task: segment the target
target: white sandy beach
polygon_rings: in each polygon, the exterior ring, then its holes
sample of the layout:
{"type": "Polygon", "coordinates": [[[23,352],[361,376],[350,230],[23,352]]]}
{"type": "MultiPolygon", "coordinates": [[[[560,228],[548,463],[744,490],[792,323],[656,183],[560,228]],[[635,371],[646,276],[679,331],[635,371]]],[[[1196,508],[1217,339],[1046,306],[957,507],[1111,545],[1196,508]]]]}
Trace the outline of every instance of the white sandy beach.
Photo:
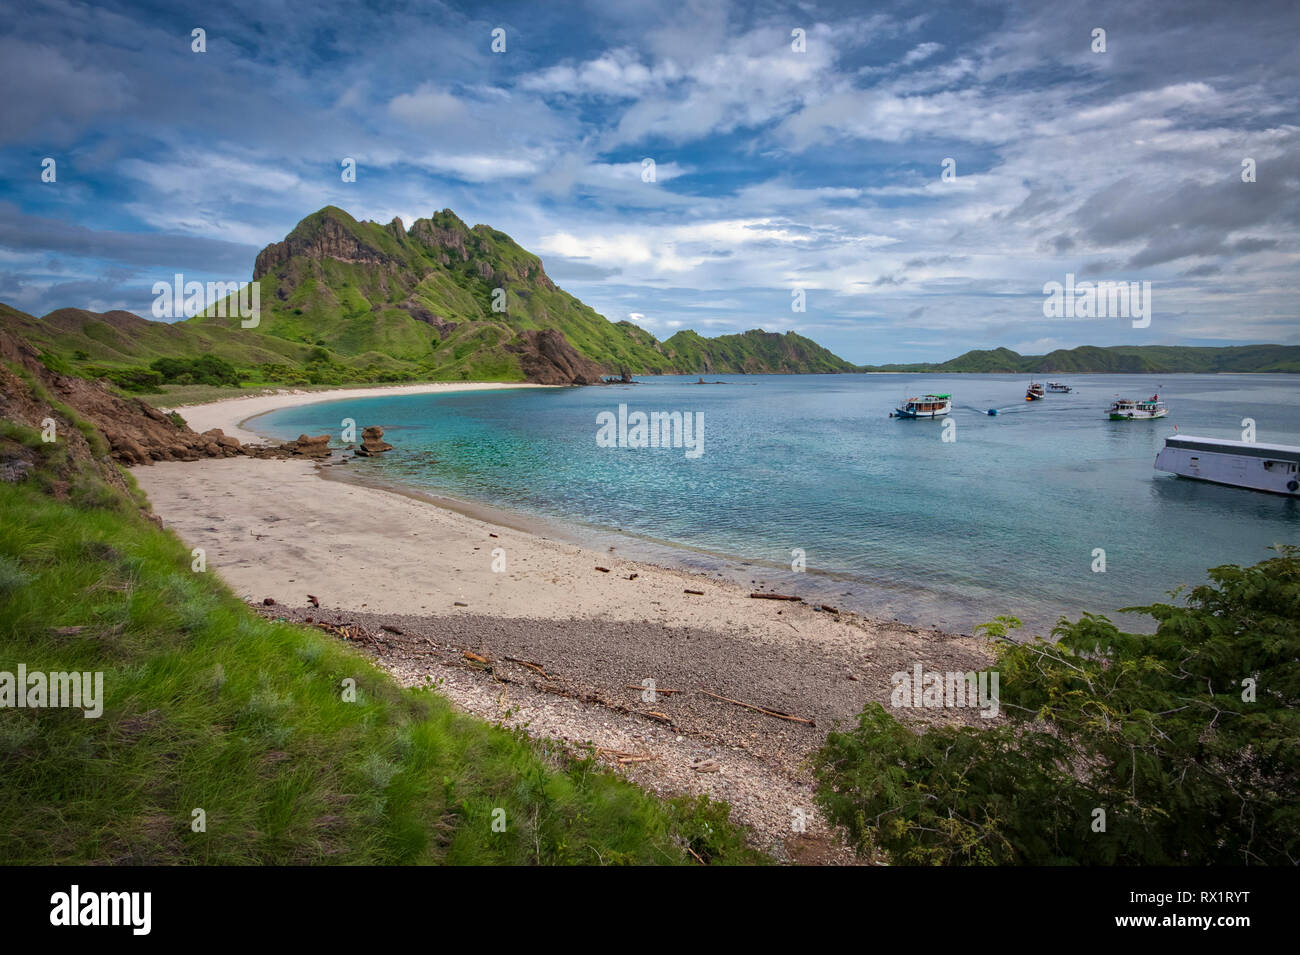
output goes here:
{"type": "Polygon", "coordinates": [[[420,394],[430,394],[503,389],[559,387],[529,383],[451,382],[307,391],[298,389],[284,389],[274,393],[227,399],[210,403],[178,406],[162,410],[179,412],[192,429],[199,432],[219,428],[242,443],[260,441],[264,436],[241,427],[242,423],[253,417],[278,409],[352,398],[420,394]]]}
{"type": "Polygon", "coordinates": [[[493,524],[393,492],[340,481],[323,480],[312,461],[235,458],[166,462],[132,470],[158,516],[191,547],[204,547],[208,569],[217,573],[241,596],[257,603],[269,596],[282,605],[305,606],[310,593],[325,608],[411,614],[473,614],[505,617],[592,618],[735,630],[784,643],[799,640],[872,649],[879,639],[904,640],[914,632],[906,628],[879,628],[854,615],[817,612],[806,604],[752,599],[733,583],[622,559],[615,553],[596,551],[493,524]],[[505,570],[496,572],[492,563],[504,556],[505,570]]]}
{"type": "MultiPolygon", "coordinates": [[[[906,626],[878,623],[854,615],[817,612],[808,604],[754,599],[734,584],[705,576],[622,559],[614,552],[592,550],[486,522],[409,496],[343,481],[323,480],[316,462],[235,457],[155,464],[132,471],[158,516],[190,546],[205,548],[208,566],[246,599],[259,602],[267,597],[290,606],[304,606],[310,593],[326,608],[417,614],[475,613],[507,617],[594,618],[661,622],[671,626],[724,627],[787,643],[794,639],[868,650],[880,643],[921,648],[922,632],[906,626]],[[494,551],[506,562],[504,571],[493,571],[494,551]]],[[[250,417],[283,407],[382,394],[416,394],[513,386],[451,383],[262,395],[184,407],[180,412],[195,430],[219,429],[242,440],[261,440],[238,426],[250,417]]]]}
{"type": "MultiPolygon", "coordinates": [[[[428,619],[443,642],[465,633],[463,647],[484,649],[485,618],[499,619],[507,637],[497,653],[524,653],[569,673],[572,692],[615,696],[613,708],[511,683],[508,689],[495,677],[388,652],[375,660],[409,686],[436,678],[440,691],[469,712],[553,739],[647,753],[650,761],[619,768],[652,790],[705,794],[731,802],[736,816],[780,855],[804,851],[788,842],[790,806],[807,806],[827,858],[852,859],[819,820],[805,760],[835,720],[850,719],[868,699],[889,702],[889,674],[922,663],[934,669],[970,669],[986,658],[979,641],[841,613],[819,612],[809,604],[750,598],[749,590],[720,579],[623,559],[611,547],[584,547],[485,520],[400,493],[322,476],[320,464],[306,460],[233,457],[135,467],[132,472],[156,513],[188,546],[204,548],[208,567],[245,599],[259,605],[268,597],[294,619],[347,620],[346,613],[394,615],[403,632],[428,619]],[[821,720],[811,732],[716,701],[691,714],[691,700],[677,697],[657,703],[675,723],[665,728],[636,710],[636,693],[620,688],[646,674],[635,666],[603,688],[581,680],[579,669],[620,674],[631,656],[652,673],[679,668],[672,683],[724,689],[759,702],[778,702],[821,720]],[[693,643],[647,649],[670,632],[693,643]],[[712,772],[697,772],[703,758],[715,766],[712,772]]],[[[455,385],[265,395],[185,408],[182,413],[195,429],[216,427],[245,440],[240,421],[278,407],[374,394],[451,390],[455,385]]],[[[330,476],[364,465],[363,461],[323,469],[330,476]]]]}

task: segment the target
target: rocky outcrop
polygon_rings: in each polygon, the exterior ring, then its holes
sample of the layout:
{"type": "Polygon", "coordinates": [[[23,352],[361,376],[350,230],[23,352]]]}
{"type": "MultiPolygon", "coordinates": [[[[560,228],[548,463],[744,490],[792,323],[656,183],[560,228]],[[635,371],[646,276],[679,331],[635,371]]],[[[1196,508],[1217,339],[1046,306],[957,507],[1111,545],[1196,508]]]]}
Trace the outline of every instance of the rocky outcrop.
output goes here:
{"type": "Polygon", "coordinates": [[[271,445],[244,445],[241,452],[247,456],[259,458],[287,458],[300,457],[315,460],[322,460],[331,456],[334,452],[328,446],[331,438],[328,434],[313,436],[302,434],[295,440],[271,445]]]}
{"type": "Polygon", "coordinates": [[[462,262],[468,261],[470,254],[466,246],[466,238],[470,235],[466,225],[447,208],[432,218],[417,219],[413,224],[408,234],[410,238],[437,251],[439,261],[445,266],[450,265],[454,259],[462,262]]]}
{"type": "MultiPolygon", "coordinates": [[[[114,471],[106,456],[98,453],[84,436],[40,394],[26,376],[39,381],[44,370],[33,348],[14,336],[0,329],[0,418],[17,426],[0,432],[0,479],[9,482],[24,481],[42,462],[42,448],[37,442],[38,432],[50,433],[48,426],[51,421],[54,425],[53,435],[65,437],[65,460],[59,474],[69,476],[79,464],[99,468],[106,478],[114,471]],[[19,428],[29,430],[25,437],[19,428]]],[[[113,473],[115,487],[125,491],[125,480],[113,473]]]]}
{"type": "Polygon", "coordinates": [[[585,385],[601,383],[603,370],[599,365],[579,354],[569,343],[563,334],[555,329],[523,331],[515,340],[505,346],[507,350],[518,355],[521,368],[527,380],[535,383],[561,385],[570,384],[585,385]]]}
{"type": "Polygon", "coordinates": [[[434,313],[419,303],[409,300],[396,306],[404,311],[414,319],[430,326],[437,331],[440,340],[444,340],[457,327],[459,323],[449,321],[441,316],[434,313]]]}
{"type": "Polygon", "coordinates": [[[387,451],[393,450],[393,446],[383,441],[384,429],[377,426],[371,426],[364,429],[362,443],[354,449],[354,454],[361,457],[375,456],[387,451]]]}
{"type": "Polygon", "coordinates": [[[238,441],[217,430],[199,434],[186,426],[178,417],[169,416],[137,398],[122,398],[110,391],[106,383],[63,375],[46,368],[31,345],[0,329],[0,358],[23,371],[30,380],[4,369],[4,386],[0,391],[0,417],[42,431],[46,421],[53,421],[56,441],[64,441],[72,456],[85,462],[96,462],[86,438],[57,405],[67,406],[79,419],[93,426],[105,439],[109,459],[128,465],[150,464],[156,461],[197,460],[203,457],[225,457],[244,453],[238,441]]]}
{"type": "Polygon", "coordinates": [[[309,436],[305,434],[301,434],[296,441],[281,445],[279,449],[287,451],[293,455],[311,458],[321,458],[328,457],[331,452],[328,446],[330,439],[330,435],[309,436]]]}
{"type": "Polygon", "coordinates": [[[331,259],[347,263],[385,264],[389,259],[384,253],[361,240],[341,222],[329,214],[329,210],[322,210],[315,221],[307,220],[281,242],[268,245],[256,258],[253,277],[255,281],[288,264],[293,259],[300,256],[317,261],[331,259]]]}
{"type": "MultiPolygon", "coordinates": [[[[96,474],[111,487],[129,495],[125,479],[113,462],[115,456],[98,435],[82,432],[68,413],[73,398],[104,390],[93,383],[67,378],[46,368],[33,348],[17,337],[0,328],[0,418],[18,427],[0,432],[0,480],[16,482],[43,468],[54,471],[55,477],[48,489],[56,496],[66,496],[79,474],[88,471],[96,474]]],[[[129,415],[132,409],[120,407],[121,412],[129,415]]],[[[100,406],[107,409],[112,403],[101,401],[100,406]]]]}
{"type": "MultiPolygon", "coordinates": [[[[297,440],[277,445],[247,445],[215,428],[199,434],[187,426],[179,415],[165,414],[138,398],[123,398],[113,393],[106,383],[62,375],[47,368],[30,345],[0,328],[0,358],[9,365],[0,364],[0,418],[36,431],[50,431],[50,422],[55,445],[62,445],[70,470],[89,465],[96,467],[109,482],[125,492],[126,484],[112,462],[128,466],[150,465],[158,461],[186,461],[233,456],[328,458],[330,435],[300,436],[297,440]],[[62,408],[96,429],[104,440],[101,451],[95,450],[95,439],[82,433],[62,408]]],[[[39,452],[17,440],[0,440],[0,480],[21,480],[38,461],[39,452]]]]}
{"type": "MultiPolygon", "coordinates": [[[[269,445],[247,445],[215,428],[197,434],[176,414],[165,414],[137,398],[122,398],[110,391],[107,383],[66,376],[46,368],[35,349],[20,338],[0,328],[0,419],[21,427],[0,433],[0,481],[20,482],[52,460],[57,464],[56,494],[67,494],[78,472],[90,467],[118,491],[129,494],[127,483],[114,463],[129,466],[150,465],[157,461],[195,461],[207,457],[304,458],[321,462],[332,456],[329,433],[315,436],[303,434],[293,441],[269,445]],[[41,442],[41,431],[52,436],[51,442],[41,442]],[[45,443],[55,446],[53,453],[42,449],[45,443]],[[94,430],[80,430],[88,423],[94,430]]],[[[368,458],[394,449],[384,439],[384,428],[372,426],[363,429],[361,444],[354,449],[354,454],[368,458]]],[[[346,457],[331,463],[347,463],[346,457]]]]}

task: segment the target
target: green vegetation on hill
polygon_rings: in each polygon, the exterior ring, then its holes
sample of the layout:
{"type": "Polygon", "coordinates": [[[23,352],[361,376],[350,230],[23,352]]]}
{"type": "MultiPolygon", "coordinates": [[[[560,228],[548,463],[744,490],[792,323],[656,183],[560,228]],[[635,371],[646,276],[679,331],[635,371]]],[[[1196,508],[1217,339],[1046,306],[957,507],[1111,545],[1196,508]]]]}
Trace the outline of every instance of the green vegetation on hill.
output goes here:
{"type": "MultiPolygon", "coordinates": [[[[153,360],[148,368],[114,368],[87,364],[82,369],[85,377],[93,379],[106,378],[124,391],[140,393],[162,393],[164,385],[190,386],[201,385],[216,387],[239,388],[242,378],[237,369],[228,362],[211,354],[197,358],[161,358],[153,360]]],[[[73,369],[59,361],[52,369],[67,374],[73,373],[73,369]]]]}
{"type": "Polygon", "coordinates": [[[647,331],[623,320],[613,324],[547,278],[540,260],[503,233],[481,224],[470,228],[448,209],[415,222],[408,231],[398,219],[386,225],[357,221],[340,208],[327,207],[303,219],[283,241],[267,247],[258,256],[252,277],[260,283],[258,327],[243,329],[235,295],[191,318],[173,323],[148,321],[126,312],[95,313],[64,308],[39,319],[0,305],[0,322],[77,375],[104,374],[128,387],[149,388],[150,377],[124,373],[148,367],[158,359],[191,359],[210,354],[234,365],[243,379],[252,383],[331,384],[420,380],[523,380],[527,355],[538,349],[528,333],[557,331],[578,355],[606,374],[836,372],[858,370],[806,338],[759,331],[708,339],[684,331],[661,343],[647,331]]]}
{"type": "Polygon", "coordinates": [[[310,350],[308,346],[266,336],[252,337],[245,330],[215,325],[201,328],[184,323],[154,322],[125,311],[97,313],[71,308],[60,309],[38,318],[0,303],[0,325],[27,341],[39,350],[62,360],[79,373],[87,364],[114,368],[147,367],[158,358],[199,358],[209,353],[244,368],[268,362],[300,363],[310,350]]]}
{"type": "Polygon", "coordinates": [[[863,368],[870,372],[1004,373],[1031,374],[1077,373],[1300,373],[1300,346],[1264,345],[1215,347],[1185,346],[1083,346],[1066,350],[1057,350],[1041,356],[1023,356],[1009,349],[973,350],[943,363],[890,364],[863,368]]]}
{"type": "Polygon", "coordinates": [[[307,216],[280,242],[268,246],[257,257],[252,277],[259,282],[260,323],[244,329],[234,295],[199,315],[173,323],[149,321],[123,311],[100,314],[72,308],[59,309],[39,319],[0,304],[0,324],[29,341],[68,373],[106,376],[128,389],[146,390],[159,384],[146,372],[157,359],[196,359],[208,354],[234,365],[241,380],[254,384],[327,385],[425,380],[594,380],[593,374],[842,373],[855,371],[1020,374],[1234,372],[1300,372],[1300,346],[1258,345],[1223,347],[1149,346],[1082,347],[1026,357],[1008,349],[975,350],[945,362],[855,366],[803,336],[755,331],[707,338],[685,329],[660,342],[651,333],[627,321],[611,322],[549,280],[540,259],[486,224],[469,227],[449,209],[415,221],[408,231],[399,219],[386,224],[359,220],[331,205],[307,216]],[[532,340],[538,332],[558,333],[572,350],[566,358],[532,340]]]}
{"type": "MultiPolygon", "coordinates": [[[[801,336],[754,332],[709,339],[683,332],[661,344],[648,332],[628,322],[612,323],[547,278],[540,259],[497,230],[481,225],[470,228],[448,209],[416,222],[407,231],[399,220],[385,225],[358,221],[334,206],[305,217],[284,241],[267,248],[258,258],[254,276],[262,282],[263,317],[258,333],[327,347],[351,364],[363,355],[383,355],[418,366],[422,375],[435,378],[463,376],[508,379],[521,378],[518,358],[510,350],[521,331],[557,329],[577,352],[610,372],[625,370],[639,374],[713,372],[849,371],[855,368],[801,336]]],[[[191,324],[236,326],[239,320],[206,315],[189,320],[191,324]]]]}
{"type": "MultiPolygon", "coordinates": [[[[700,800],[659,800],[597,765],[454,711],[433,689],[404,690],[355,651],[316,629],[263,619],[237,599],[211,572],[194,572],[190,551],[139,513],[138,504],[100,479],[98,467],[110,468],[101,436],[87,425],[81,461],[72,459],[65,439],[48,444],[30,427],[0,419],[0,463],[35,459],[35,470],[0,484],[0,672],[103,672],[103,714],[96,719],[70,708],[0,708],[0,856],[7,864],[306,864],[310,863],[683,864],[763,861],[745,845],[724,804],[700,800]],[[344,700],[345,680],[355,680],[356,700],[344,700]],[[196,809],[203,811],[204,831],[195,831],[196,809]]],[[[24,369],[12,369],[40,400],[61,409],[24,369]]],[[[63,408],[59,431],[77,424],[63,408]]]]}
{"type": "Polygon", "coordinates": [[[715,373],[838,373],[859,371],[857,367],[839,358],[816,342],[790,331],[783,335],[756,330],[708,339],[693,331],[683,329],[662,343],[662,350],[676,370],[715,373]]]}
{"type": "MultiPolygon", "coordinates": [[[[883,849],[895,864],[1294,865],[1300,856],[1300,557],[1300,548],[1279,547],[1279,555],[1249,568],[1223,565],[1208,572],[1212,583],[1191,590],[1184,605],[1157,604],[1135,609],[1159,621],[1154,636],[1121,632],[1105,617],[1090,615],[1057,625],[1050,641],[999,644],[993,671],[999,674],[1002,721],[981,727],[938,725],[918,733],[900,724],[877,702],[865,707],[855,728],[831,734],[816,759],[819,802],[864,850],[883,849]]],[[[998,636],[1019,622],[1007,618],[988,626],[998,636]]]]}
{"type": "MultiPolygon", "coordinates": [[[[660,362],[662,358],[549,281],[539,260],[501,233],[486,226],[468,227],[449,210],[416,221],[408,232],[400,223],[358,222],[341,209],[330,206],[307,217],[283,240],[259,254],[253,277],[261,282],[262,316],[256,335],[328,348],[340,363],[355,369],[390,366],[433,379],[462,377],[519,381],[523,376],[517,356],[508,349],[524,330],[557,328],[581,354],[607,367],[660,362]]],[[[188,320],[187,325],[238,327],[240,320],[205,315],[188,320]]]]}

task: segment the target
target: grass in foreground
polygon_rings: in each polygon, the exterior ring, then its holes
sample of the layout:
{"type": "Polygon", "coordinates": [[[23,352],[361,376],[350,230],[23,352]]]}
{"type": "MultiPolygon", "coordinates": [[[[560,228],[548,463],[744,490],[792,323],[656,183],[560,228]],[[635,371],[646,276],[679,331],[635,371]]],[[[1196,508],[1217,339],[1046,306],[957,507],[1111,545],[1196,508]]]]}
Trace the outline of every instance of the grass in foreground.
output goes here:
{"type": "Polygon", "coordinates": [[[192,557],[172,535],[156,528],[126,504],[79,508],[46,495],[31,482],[0,487],[0,671],[103,671],[104,714],[88,720],[80,709],[0,708],[0,859],[10,864],[89,863],[143,864],[466,863],[519,864],[694,864],[686,846],[710,863],[752,863],[763,858],[747,849],[724,804],[687,800],[661,801],[591,762],[545,756],[542,744],[455,712],[444,699],[428,691],[404,690],[354,652],[315,630],[262,620],[210,574],[191,571],[192,557]],[[343,701],[346,679],[356,680],[356,702],[343,701]],[[206,831],[194,831],[195,809],[206,814],[206,831]]]}

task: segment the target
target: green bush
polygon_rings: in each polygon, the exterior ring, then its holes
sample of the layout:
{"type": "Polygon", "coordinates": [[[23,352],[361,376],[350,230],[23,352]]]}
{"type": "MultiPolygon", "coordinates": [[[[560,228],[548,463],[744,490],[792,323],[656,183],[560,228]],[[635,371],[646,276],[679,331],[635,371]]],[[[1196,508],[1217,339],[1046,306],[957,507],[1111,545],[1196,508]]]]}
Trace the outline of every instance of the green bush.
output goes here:
{"type": "Polygon", "coordinates": [[[56,354],[42,350],[39,353],[39,360],[50,370],[60,374],[69,375],[73,374],[73,370],[65,358],[56,354]]]}
{"type": "Polygon", "coordinates": [[[90,366],[85,369],[85,374],[93,379],[106,378],[124,391],[138,393],[159,393],[164,382],[164,376],[154,370],[139,368],[116,369],[99,366],[90,366]]]}
{"type": "Polygon", "coordinates": [[[1208,571],[1211,583],[1192,589],[1184,605],[1156,604],[1136,609],[1159,622],[1154,636],[1120,632],[1106,617],[1087,615],[1073,623],[1062,620],[1048,641],[1000,645],[996,655],[1005,720],[990,728],[943,725],[918,733],[897,723],[878,703],[867,706],[853,730],[832,733],[814,759],[819,801],[831,820],[846,827],[861,850],[881,850],[898,864],[1295,865],[1300,851],[1300,592],[1300,549],[1282,546],[1278,556],[1247,568],[1227,564],[1208,571]]]}
{"type": "Polygon", "coordinates": [[[239,386],[242,378],[237,369],[230,363],[216,356],[209,354],[192,359],[174,358],[159,358],[151,363],[150,368],[162,376],[167,383],[187,385],[198,384],[217,386],[239,386]]]}

